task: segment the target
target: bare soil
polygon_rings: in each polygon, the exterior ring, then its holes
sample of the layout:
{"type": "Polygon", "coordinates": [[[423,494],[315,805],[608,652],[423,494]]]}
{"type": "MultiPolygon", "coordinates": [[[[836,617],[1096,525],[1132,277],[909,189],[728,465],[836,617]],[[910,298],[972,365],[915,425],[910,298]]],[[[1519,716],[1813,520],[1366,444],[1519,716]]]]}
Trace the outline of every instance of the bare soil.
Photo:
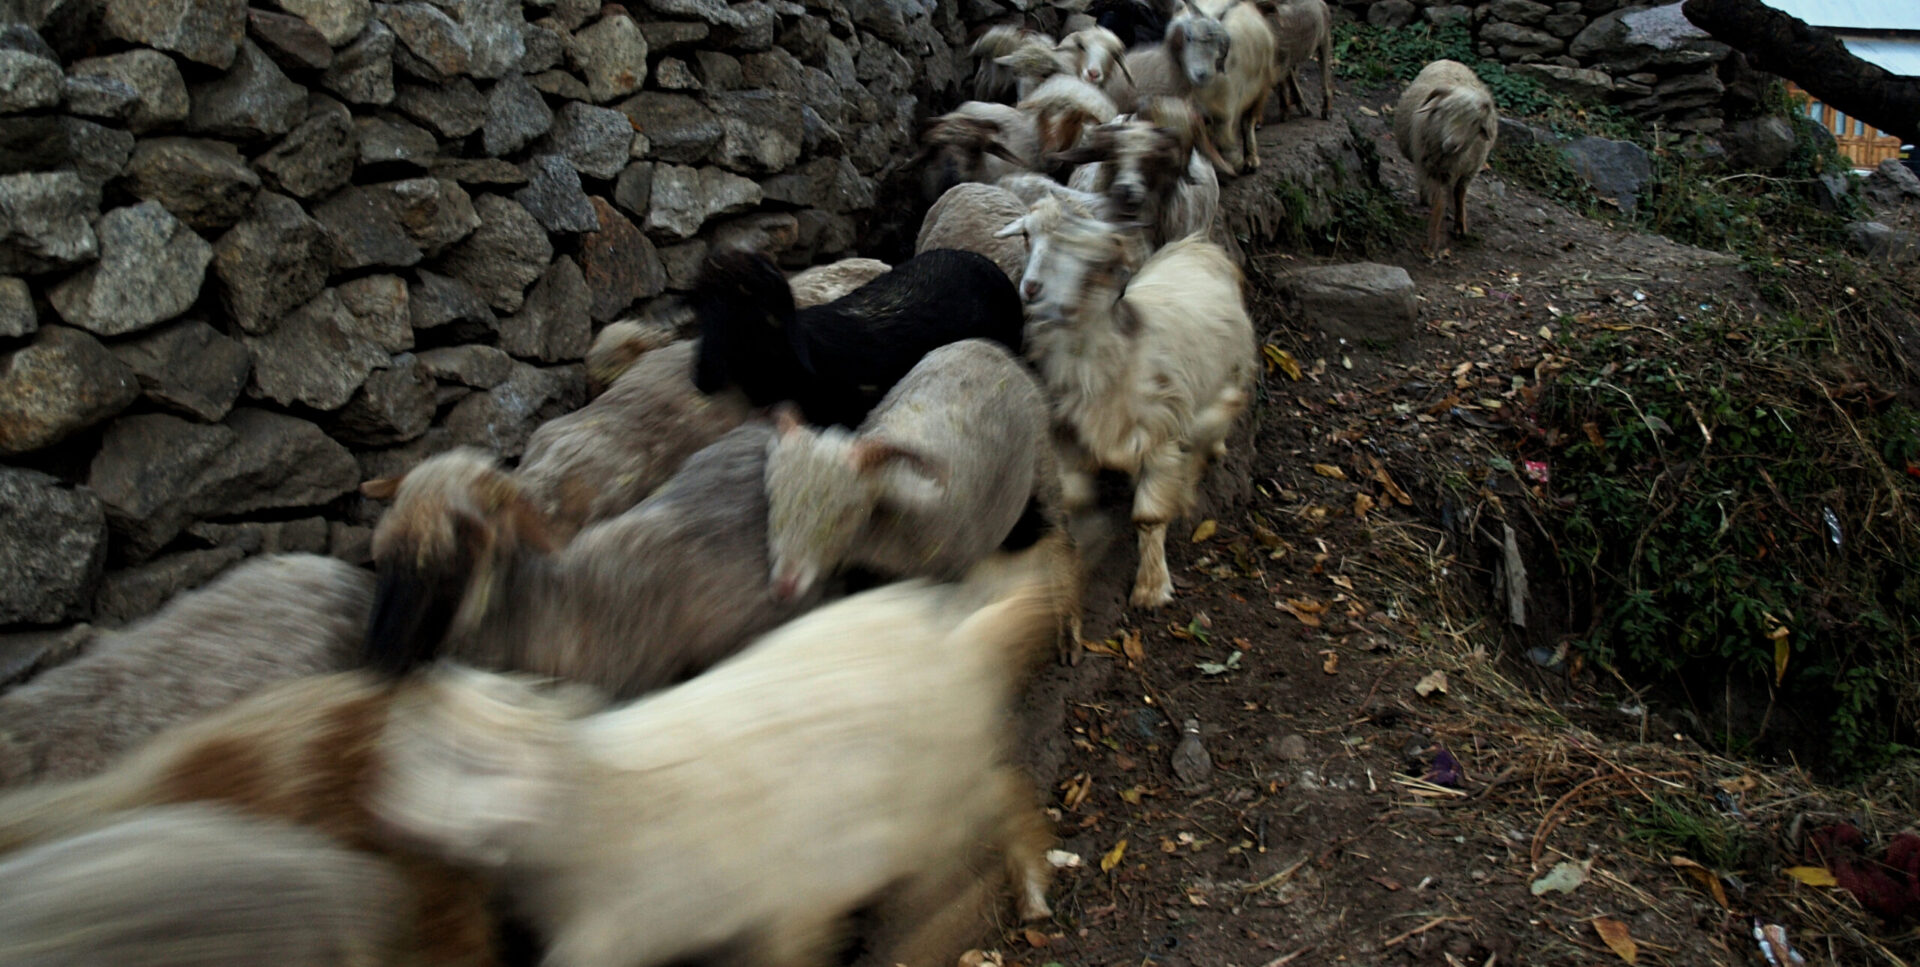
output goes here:
{"type": "MultiPolygon", "coordinates": [[[[1252,424],[1210,484],[1207,512],[1170,533],[1176,600],[1156,613],[1129,609],[1126,600],[1136,559],[1124,480],[1111,485],[1085,602],[1088,651],[1080,665],[1047,670],[1030,691],[1025,753],[1078,867],[1060,871],[1053,922],[1006,930],[995,953],[1008,965],[1274,967],[1283,964],[1594,964],[1620,961],[1595,928],[1596,917],[1625,925],[1644,964],[1758,964],[1747,913],[1768,911],[1758,893],[1722,903],[1664,853],[1619,841],[1617,807],[1667,787],[1695,790],[1738,779],[1657,718],[1607,708],[1521,657],[1529,646],[1552,648],[1569,628],[1549,607],[1515,629],[1483,566],[1492,529],[1448,495],[1445,476],[1484,498],[1521,485],[1483,462],[1496,435],[1526,434],[1514,417],[1555,364],[1552,336],[1620,326],[1664,327],[1705,305],[1756,305],[1759,297],[1732,258],[1592,221],[1487,171],[1470,190],[1472,234],[1437,262],[1419,253],[1420,228],[1371,260],[1404,266],[1420,288],[1420,333],[1390,348],[1342,345],[1281,311],[1272,280],[1315,257],[1249,247],[1246,267],[1257,334],[1299,362],[1301,378],[1270,368],[1252,424]],[[1170,765],[1185,719],[1197,719],[1213,769],[1202,783],[1182,784],[1170,765]],[[1570,893],[1533,894],[1529,885],[1562,860],[1591,862],[1586,882],[1570,893]],[[1452,675],[1444,691],[1415,688],[1437,670],[1452,675]],[[1458,762],[1459,778],[1435,774],[1436,756],[1458,762]],[[1662,773],[1644,765],[1666,757],[1681,766],[1662,773]]],[[[1268,171],[1287,170],[1289,153],[1316,152],[1348,116],[1380,148],[1382,181],[1418,216],[1410,172],[1388,133],[1392,93],[1340,93],[1332,122],[1298,120],[1262,128],[1268,171]]],[[[1820,936],[1791,923],[1793,941],[1811,954],[1820,936]]]]}

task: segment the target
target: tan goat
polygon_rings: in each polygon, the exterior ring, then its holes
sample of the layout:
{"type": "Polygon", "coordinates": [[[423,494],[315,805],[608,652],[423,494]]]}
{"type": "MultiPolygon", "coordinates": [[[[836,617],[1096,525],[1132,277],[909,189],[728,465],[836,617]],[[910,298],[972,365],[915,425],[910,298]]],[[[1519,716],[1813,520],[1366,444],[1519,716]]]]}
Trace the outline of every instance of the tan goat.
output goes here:
{"type": "Polygon", "coordinates": [[[1394,115],[1394,133],[1401,152],[1414,166],[1420,199],[1430,206],[1427,243],[1429,255],[1440,255],[1444,241],[1444,223],[1448,197],[1452,197],[1457,233],[1463,237],[1467,231],[1465,204],[1468,185],[1486,162],[1498,135],[1498,111],[1491,92],[1468,66],[1453,60],[1438,60],[1426,66],[1401,95],[1394,115]]]}

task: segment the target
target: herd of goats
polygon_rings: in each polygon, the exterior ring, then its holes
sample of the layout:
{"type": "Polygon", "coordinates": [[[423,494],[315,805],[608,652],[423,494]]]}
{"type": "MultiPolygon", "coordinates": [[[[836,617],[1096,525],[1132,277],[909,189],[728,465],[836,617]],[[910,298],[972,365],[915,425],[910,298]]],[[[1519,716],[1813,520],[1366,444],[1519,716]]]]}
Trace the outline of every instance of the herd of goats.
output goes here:
{"type": "MultiPolygon", "coordinates": [[[[658,320],[608,325],[587,357],[593,400],[537,429],[517,466],[463,446],[360,489],[387,506],[373,534],[373,572],[309,553],[256,556],[130,627],[96,633],[85,653],[0,696],[0,962],[9,965],[487,965],[522,960],[572,967],[690,963],[944,965],[977,939],[1010,889],[1020,918],[1047,917],[1052,827],[1014,756],[1013,705],[1045,659],[1077,660],[1083,565],[1074,526],[1096,502],[1095,473],[1131,474],[1138,561],[1130,603],[1155,609],[1172,599],[1164,536],[1251,401],[1258,357],[1239,268],[1211,238],[1223,175],[1258,165],[1254,127],[1271,90],[1300,99],[1294,72],[1313,52],[1330,59],[1324,0],[1101,2],[1094,24],[1058,40],[1004,26],[979,38],[975,100],[929,123],[919,157],[932,203],[912,258],[896,266],[855,258],[785,276],[765,253],[731,248],[709,255],[686,301],[696,337],[658,320]]],[[[1486,90],[1463,65],[1436,62],[1406,92],[1394,123],[1436,213],[1484,161],[1496,117],[1486,90]]]]}

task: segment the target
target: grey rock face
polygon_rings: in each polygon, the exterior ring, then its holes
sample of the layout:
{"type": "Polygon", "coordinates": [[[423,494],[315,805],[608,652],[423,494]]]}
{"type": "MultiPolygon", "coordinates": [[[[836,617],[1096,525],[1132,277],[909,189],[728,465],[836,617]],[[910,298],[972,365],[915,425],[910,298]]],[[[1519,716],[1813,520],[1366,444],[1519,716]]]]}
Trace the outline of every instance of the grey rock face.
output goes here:
{"type": "Polygon", "coordinates": [[[1485,42],[1499,45],[1501,59],[1513,59],[1525,54],[1546,54],[1555,53],[1565,48],[1565,41],[1539,29],[1503,22],[1494,22],[1483,26],[1479,37],[1485,42]]]}
{"type": "Polygon", "coordinates": [[[74,115],[124,121],[131,115],[138,101],[138,92],[130,85],[118,79],[96,76],[68,76],[63,81],[63,93],[68,112],[74,115]]]}
{"type": "Polygon", "coordinates": [[[1523,25],[1534,26],[1542,24],[1547,16],[1553,13],[1553,6],[1531,0],[1494,0],[1488,5],[1489,15],[1492,19],[1523,25]]]}
{"type": "Polygon", "coordinates": [[[271,138],[285,134],[301,121],[307,100],[307,92],[289,79],[257,45],[244,40],[230,70],[219,78],[190,87],[191,108],[187,120],[188,129],[195,132],[243,140],[271,138]]]}
{"type": "Polygon", "coordinates": [[[627,116],[615,110],[570,101],[555,112],[552,128],[538,150],[563,156],[582,174],[601,179],[614,179],[629,162],[631,145],[635,133],[627,116]]]}
{"type": "Polygon", "coordinates": [[[14,338],[32,334],[38,327],[37,315],[28,286],[24,280],[16,277],[0,277],[0,338],[14,338]]]}
{"type": "Polygon", "coordinates": [[[614,190],[614,202],[627,213],[643,218],[647,215],[651,202],[652,182],[655,166],[653,162],[633,162],[620,172],[614,190]]]}
{"type": "Polygon", "coordinates": [[[193,228],[210,231],[231,225],[246,214],[262,182],[232,145],[222,141],[171,137],[142,140],[134,149],[127,166],[127,189],[136,197],[161,203],[167,210],[193,228]]]}
{"type": "Polygon", "coordinates": [[[651,202],[647,210],[645,227],[648,232],[667,239],[682,239],[693,237],[712,216],[749,211],[762,200],[761,186],[750,180],[715,167],[695,168],[669,164],[660,164],[655,167],[652,179],[651,202]]]}
{"type": "Polygon", "coordinates": [[[577,366],[544,369],[516,362],[508,379],[484,393],[476,392],[455,405],[445,422],[451,438],[458,443],[486,447],[508,458],[520,456],[534,428],[546,420],[578,408],[585,399],[585,373],[577,366]]]}
{"type": "Polygon", "coordinates": [[[1600,197],[1614,201],[1623,212],[1631,212],[1636,204],[1638,193],[1653,177],[1652,161],[1645,150],[1630,142],[1587,136],[1575,140],[1562,149],[1567,161],[1593,188],[1600,197]]]}
{"type": "Polygon", "coordinates": [[[326,227],[334,243],[335,269],[346,270],[378,265],[405,267],[413,265],[426,255],[435,254],[472,232],[480,222],[469,195],[454,182],[445,179],[417,178],[377,185],[353,187],[339,192],[315,210],[315,217],[326,227]]]}
{"type": "Polygon", "coordinates": [[[360,165],[372,165],[394,163],[408,163],[423,169],[428,167],[437,155],[438,145],[432,134],[419,126],[395,117],[370,116],[356,118],[354,124],[360,165]]]}
{"type": "Polygon", "coordinates": [[[425,80],[438,83],[467,73],[472,53],[471,42],[465,30],[450,17],[434,6],[421,1],[395,4],[374,4],[375,14],[392,31],[402,44],[401,52],[411,57],[400,61],[400,65],[425,80]]]}
{"type": "Polygon", "coordinates": [[[245,385],[252,365],[248,352],[240,343],[223,335],[204,322],[186,319],[111,347],[113,355],[132,370],[146,398],[163,407],[208,423],[217,421],[228,413],[245,385]]]}
{"type": "Polygon", "coordinates": [[[267,335],[241,337],[254,362],[250,393],[285,406],[297,403],[323,411],[341,408],[373,370],[388,364],[389,356],[363,324],[344,304],[335,289],[327,289],[318,297],[286,317],[267,335]]]}
{"type": "Polygon", "coordinates": [[[1411,0],[1379,0],[1367,7],[1366,18],[1370,25],[1383,28],[1394,28],[1404,26],[1411,22],[1417,13],[1417,9],[1411,0]]]}
{"type": "Polygon", "coordinates": [[[407,84],[398,88],[393,100],[394,106],[410,117],[447,138],[463,138],[481,128],[486,119],[486,102],[470,80],[460,77],[446,83],[429,86],[407,84]]]}
{"type": "Polygon", "coordinates": [[[101,260],[51,289],[49,300],[65,321],[101,335],[119,335],[143,329],[181,314],[197,299],[213,247],[155,201],[108,211],[97,223],[101,260]]]}
{"type": "Polygon", "coordinates": [[[39,115],[9,118],[0,127],[0,172],[73,170],[92,191],[97,191],[109,181],[122,173],[134,147],[134,137],[126,132],[77,117],[58,115],[39,115]]]}
{"type": "Polygon", "coordinates": [[[1373,341],[1395,342],[1414,333],[1417,316],[1416,287],[1405,269],[1373,262],[1315,267],[1290,274],[1283,284],[1283,292],[1297,307],[1300,318],[1308,319],[1325,333],[1354,342],[1373,341]]]}
{"type": "Polygon", "coordinates": [[[303,19],[289,15],[248,8],[248,33],[263,50],[285,69],[326,70],[333,62],[333,50],[322,33],[303,19]]]}
{"type": "Polygon", "coordinates": [[[358,149],[353,119],[345,106],[329,98],[315,96],[311,101],[305,119],[277,144],[254,160],[255,167],[262,172],[266,184],[297,197],[311,199],[323,196],[346,184],[351,175],[358,149]]]}
{"type": "Polygon", "coordinates": [[[540,94],[523,76],[515,75],[499,81],[488,94],[483,133],[483,148],[488,155],[498,157],[516,152],[551,128],[554,114],[540,94]]]}
{"type": "Polygon", "coordinates": [[[495,328],[496,320],[486,300],[474,288],[459,280],[421,268],[417,273],[418,279],[409,286],[409,317],[412,327],[417,330],[433,329],[452,324],[462,324],[469,328],[478,327],[490,331],[495,328]]]}
{"type": "Polygon", "coordinates": [[[79,264],[97,257],[100,244],[87,216],[99,206],[99,187],[88,184],[78,173],[64,171],[0,175],[0,272],[32,274],[79,264]]]}
{"type": "Polygon", "coordinates": [[[245,0],[107,0],[101,24],[109,34],[120,39],[176,53],[189,60],[225,70],[235,61],[237,45],[242,42],[245,28],[245,0]]]}
{"type": "Polygon", "coordinates": [[[393,76],[393,57],[397,41],[392,31],[378,21],[367,22],[354,42],[336,55],[332,64],[321,78],[322,86],[349,102],[359,104],[383,105],[392,102],[396,93],[393,76]]]}
{"type": "Polygon", "coordinates": [[[1510,68],[1513,72],[1533,77],[1549,89],[1590,100],[1602,100],[1613,91],[1613,79],[1603,71],[1581,68],[1571,68],[1550,64],[1521,64],[1510,68]]]}
{"type": "Polygon", "coordinates": [[[1920,233],[1897,229],[1877,221],[1861,221],[1852,223],[1847,226],[1850,244],[1859,252],[1874,259],[1890,262],[1908,262],[1920,257],[1920,233]]]}
{"type": "Polygon", "coordinates": [[[215,547],[233,547],[245,554],[325,553],[328,547],[329,531],[327,519],[315,516],[286,521],[222,523],[199,522],[186,528],[186,534],[215,547]]]}
{"type": "Polygon", "coordinates": [[[578,173],[566,158],[553,154],[543,154],[533,158],[523,166],[529,180],[528,185],[512,196],[551,233],[574,233],[599,230],[600,226],[581,186],[578,173]]]}
{"type": "Polygon", "coordinates": [[[870,208],[875,204],[875,192],[873,180],[863,176],[843,157],[829,157],[807,162],[788,174],[776,176],[761,183],[765,198],[801,207],[816,207],[829,212],[840,214],[870,208]]]}
{"type": "Polygon", "coordinates": [[[480,219],[480,227],[446,254],[441,263],[447,274],[470,285],[494,310],[515,312],[523,305],[525,288],[545,271],[553,256],[552,246],[539,222],[515,201],[495,195],[481,195],[473,202],[480,219]]]}
{"type": "Polygon", "coordinates": [[[512,374],[513,359],[500,349],[481,345],[463,345],[426,350],[418,354],[418,358],[429,374],[437,380],[482,389],[489,389],[502,383],[512,374]]]}
{"type": "Polygon", "coordinates": [[[730,169],[747,174],[773,174],[785,169],[799,158],[804,126],[800,102],[791,94],[772,91],[740,91],[709,95],[709,104],[718,116],[722,132],[716,160],[730,169]]]}
{"type": "Polygon", "coordinates": [[[64,76],[57,61],[20,50],[0,49],[0,113],[20,112],[52,107],[60,103],[63,96],[64,76]]]}
{"type": "Polygon", "coordinates": [[[583,237],[579,259],[583,276],[591,293],[590,314],[597,323],[617,319],[633,302],[660,294],[665,289],[665,273],[654,247],[644,234],[602,197],[590,198],[602,229],[583,237]]]}
{"type": "Polygon", "coordinates": [[[648,41],[634,20],[624,14],[613,14],[577,32],[573,38],[573,60],[587,81],[589,95],[595,103],[605,103],[638,90],[647,81],[648,41]]]}
{"type": "Polygon", "coordinates": [[[99,500],[85,490],[65,488],[52,476],[29,470],[0,466],[0,624],[28,623],[47,624],[86,616],[92,592],[103,571],[109,533],[99,500]]]}
{"type": "Polygon", "coordinates": [[[389,446],[416,438],[425,433],[435,412],[436,385],[423,364],[411,352],[393,357],[390,365],[371,374],[353,397],[335,416],[329,427],[331,437],[355,446],[389,446]]]}
{"type": "Polygon", "coordinates": [[[1792,124],[1779,117],[1766,116],[1744,120],[1734,125],[1719,136],[1720,143],[1726,149],[1728,162],[1734,166],[1761,171],[1773,171],[1784,165],[1793,153],[1798,138],[1792,124]]]}
{"type": "Polygon", "coordinates": [[[371,17],[371,6],[368,0],[275,0],[278,7],[305,20],[322,34],[330,46],[341,47],[359,36],[371,17]]]}
{"type": "Polygon", "coordinates": [[[132,371],[90,335],[61,325],[41,328],[30,344],[0,356],[0,454],[26,453],[57,443],[74,433],[113,417],[139,396],[139,387],[132,371]]]}
{"type": "Polygon", "coordinates": [[[357,321],[357,333],[366,336],[388,353],[403,353],[413,348],[409,286],[405,280],[395,275],[374,275],[342,282],[337,288],[341,302],[357,321]]]}
{"type": "Polygon", "coordinates": [[[592,337],[589,313],[591,296],[580,269],[572,259],[563,255],[558,258],[544,275],[533,285],[520,312],[503,320],[500,327],[500,348],[518,357],[546,362],[576,361],[584,357],[592,337]]]}
{"type": "Polygon", "coordinates": [[[481,79],[497,79],[516,73],[526,52],[523,32],[525,23],[520,0],[440,0],[439,5],[459,23],[469,39],[470,52],[467,73],[481,79]]]}
{"type": "Polygon", "coordinates": [[[654,160],[683,164],[698,164],[705,160],[720,140],[722,133],[720,123],[712,111],[691,97],[669,93],[642,92],[618,105],[618,109],[631,119],[635,128],[646,133],[652,145],[654,160]]]}

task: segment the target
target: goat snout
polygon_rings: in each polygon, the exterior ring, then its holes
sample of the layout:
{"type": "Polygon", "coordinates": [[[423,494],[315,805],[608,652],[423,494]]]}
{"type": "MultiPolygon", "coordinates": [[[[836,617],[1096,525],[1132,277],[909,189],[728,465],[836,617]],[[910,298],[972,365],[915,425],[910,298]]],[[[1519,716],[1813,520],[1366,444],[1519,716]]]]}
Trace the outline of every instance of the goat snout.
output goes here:
{"type": "Polygon", "coordinates": [[[1042,290],[1041,283],[1035,279],[1027,279],[1023,281],[1021,290],[1024,301],[1028,303],[1034,302],[1040,297],[1042,290]]]}
{"type": "Polygon", "coordinates": [[[1145,199],[1146,192],[1144,186],[1138,183],[1128,182],[1115,185],[1113,194],[1119,214],[1129,216],[1137,214],[1145,199]]]}
{"type": "Polygon", "coordinates": [[[1090,67],[1085,68],[1083,75],[1083,79],[1089,83],[1096,84],[1101,84],[1103,77],[1102,71],[1097,67],[1090,67]]]}

